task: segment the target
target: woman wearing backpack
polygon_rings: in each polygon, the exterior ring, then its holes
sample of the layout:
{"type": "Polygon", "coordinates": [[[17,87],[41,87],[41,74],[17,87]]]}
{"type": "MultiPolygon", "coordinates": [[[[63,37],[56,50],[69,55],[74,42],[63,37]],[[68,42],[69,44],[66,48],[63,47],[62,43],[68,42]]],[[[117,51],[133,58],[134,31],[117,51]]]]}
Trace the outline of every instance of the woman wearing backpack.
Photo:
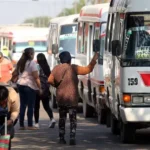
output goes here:
{"type": "Polygon", "coordinates": [[[49,128],[53,128],[55,127],[55,123],[56,123],[53,117],[53,113],[51,107],[50,109],[49,101],[50,97],[50,93],[49,89],[50,85],[47,81],[49,76],[51,72],[48,64],[44,54],[43,53],[39,53],[37,56],[37,61],[39,65],[39,74],[41,85],[42,90],[42,94],[40,96],[40,94],[37,90],[35,105],[34,114],[35,120],[35,124],[34,126],[38,128],[39,128],[39,114],[40,104],[40,100],[42,100],[42,103],[44,108],[48,115],[50,119],[49,128]]]}

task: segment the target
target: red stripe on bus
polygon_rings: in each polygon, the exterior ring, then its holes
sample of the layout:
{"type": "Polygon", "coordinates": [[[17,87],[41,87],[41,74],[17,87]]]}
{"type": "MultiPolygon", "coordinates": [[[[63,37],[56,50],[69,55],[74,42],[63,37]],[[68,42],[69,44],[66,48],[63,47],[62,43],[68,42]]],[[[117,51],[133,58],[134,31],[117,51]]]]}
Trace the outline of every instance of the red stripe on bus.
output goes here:
{"type": "Polygon", "coordinates": [[[97,17],[101,18],[102,14],[102,8],[99,13],[100,14],[90,14],[82,13],[83,11],[80,12],[80,16],[84,16],[97,17]]]}
{"type": "Polygon", "coordinates": [[[146,86],[150,86],[150,72],[139,72],[140,75],[145,85],[146,86]]]}

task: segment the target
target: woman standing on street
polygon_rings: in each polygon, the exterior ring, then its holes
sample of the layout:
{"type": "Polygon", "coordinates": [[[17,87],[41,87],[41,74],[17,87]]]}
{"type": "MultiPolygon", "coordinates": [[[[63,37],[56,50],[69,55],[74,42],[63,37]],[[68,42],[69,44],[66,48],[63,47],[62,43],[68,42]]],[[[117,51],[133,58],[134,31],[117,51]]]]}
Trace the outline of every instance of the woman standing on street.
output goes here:
{"type": "Polygon", "coordinates": [[[37,55],[37,61],[39,65],[39,74],[41,85],[42,91],[42,95],[39,94],[39,92],[37,92],[36,97],[35,107],[34,111],[35,123],[35,127],[39,128],[39,114],[40,104],[40,100],[42,100],[42,103],[44,108],[48,115],[50,119],[49,128],[53,128],[55,127],[55,123],[56,123],[53,117],[53,113],[50,107],[49,103],[50,97],[50,93],[49,89],[50,85],[47,81],[50,74],[51,73],[50,68],[48,64],[44,54],[42,53],[41,53],[37,55]]]}
{"type": "Polygon", "coordinates": [[[85,67],[83,67],[76,65],[72,64],[71,66],[71,56],[69,52],[67,51],[61,52],[59,56],[61,64],[56,66],[52,71],[52,72],[48,80],[50,84],[56,87],[57,87],[56,92],[56,100],[58,101],[59,113],[59,133],[60,141],[58,141],[62,144],[66,144],[65,137],[64,139],[65,133],[65,125],[67,114],[67,112],[69,112],[70,122],[70,145],[75,145],[76,143],[75,139],[76,131],[76,127],[77,123],[76,118],[76,114],[77,110],[76,110],[78,103],[79,96],[78,95],[78,79],[77,75],[85,75],[91,72],[92,72],[93,69],[99,56],[98,57],[98,53],[95,53],[95,54],[89,65],[85,67]]]}
{"type": "Polygon", "coordinates": [[[18,61],[16,69],[18,71],[19,75],[18,81],[17,82],[18,90],[19,92],[21,105],[20,110],[20,129],[25,130],[24,119],[26,108],[27,106],[28,108],[27,112],[28,124],[28,130],[32,130],[36,129],[33,125],[33,114],[36,97],[36,90],[40,90],[40,93],[42,93],[40,81],[38,73],[38,70],[37,65],[35,61],[33,61],[34,55],[34,49],[30,47],[25,49],[23,54],[19,61],[18,61]]]}

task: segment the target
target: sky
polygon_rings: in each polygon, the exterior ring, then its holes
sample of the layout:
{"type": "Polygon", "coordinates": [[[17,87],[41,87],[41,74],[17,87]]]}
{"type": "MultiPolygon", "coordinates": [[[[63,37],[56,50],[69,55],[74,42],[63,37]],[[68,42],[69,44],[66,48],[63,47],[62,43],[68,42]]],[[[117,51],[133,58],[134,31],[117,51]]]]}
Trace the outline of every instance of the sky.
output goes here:
{"type": "Polygon", "coordinates": [[[53,17],[57,16],[60,11],[65,7],[71,7],[73,2],[76,0],[40,0],[36,1],[28,0],[0,0],[0,23],[1,25],[8,24],[15,24],[22,23],[26,18],[38,16],[49,16],[53,17]]]}

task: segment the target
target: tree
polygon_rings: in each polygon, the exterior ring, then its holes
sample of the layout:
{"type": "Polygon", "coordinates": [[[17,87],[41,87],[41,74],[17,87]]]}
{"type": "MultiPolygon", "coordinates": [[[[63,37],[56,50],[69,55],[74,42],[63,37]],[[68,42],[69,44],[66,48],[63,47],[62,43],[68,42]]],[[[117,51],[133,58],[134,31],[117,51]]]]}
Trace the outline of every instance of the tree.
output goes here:
{"type": "Polygon", "coordinates": [[[51,18],[47,16],[43,16],[39,17],[28,18],[22,23],[33,23],[35,27],[48,27],[49,26],[49,22],[51,18]]]}
{"type": "Polygon", "coordinates": [[[64,16],[71,15],[76,13],[80,13],[81,8],[84,6],[85,6],[85,0],[79,0],[79,1],[75,3],[74,1],[72,8],[65,8],[57,15],[60,16],[64,16]]]}
{"type": "Polygon", "coordinates": [[[87,4],[91,4],[102,3],[110,2],[110,0],[78,0],[78,2],[74,2],[72,8],[64,8],[58,15],[58,17],[62,16],[66,16],[71,15],[76,13],[80,13],[81,8],[87,4]]]}

